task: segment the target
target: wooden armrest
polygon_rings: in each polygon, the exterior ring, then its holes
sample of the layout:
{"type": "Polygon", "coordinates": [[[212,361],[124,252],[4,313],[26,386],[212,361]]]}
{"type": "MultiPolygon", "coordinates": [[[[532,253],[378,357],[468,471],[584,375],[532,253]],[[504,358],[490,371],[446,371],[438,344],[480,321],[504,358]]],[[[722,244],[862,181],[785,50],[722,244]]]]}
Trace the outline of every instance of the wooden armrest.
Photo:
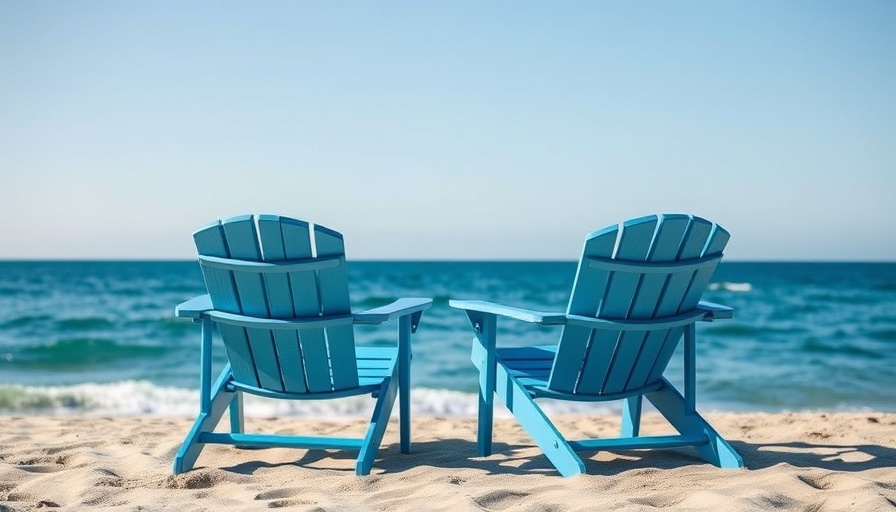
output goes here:
{"type": "Polygon", "coordinates": [[[425,310],[430,308],[432,304],[432,300],[427,298],[401,298],[387,305],[354,314],[354,322],[357,324],[380,324],[405,315],[418,313],[417,318],[425,310]]]}
{"type": "Polygon", "coordinates": [[[733,319],[733,308],[718,304],[704,301],[700,301],[697,306],[696,309],[700,311],[704,311],[705,313],[703,320],[710,322],[717,319],[733,319]]]}
{"type": "Polygon", "coordinates": [[[562,325],[566,323],[566,315],[563,313],[547,312],[517,307],[513,307],[491,302],[475,300],[449,300],[449,306],[458,309],[498,315],[537,324],[546,325],[562,325]]]}
{"type": "Polygon", "coordinates": [[[203,313],[213,309],[212,303],[209,295],[206,294],[195,297],[180,304],[175,309],[175,316],[181,318],[187,318],[198,319],[203,313]]]}

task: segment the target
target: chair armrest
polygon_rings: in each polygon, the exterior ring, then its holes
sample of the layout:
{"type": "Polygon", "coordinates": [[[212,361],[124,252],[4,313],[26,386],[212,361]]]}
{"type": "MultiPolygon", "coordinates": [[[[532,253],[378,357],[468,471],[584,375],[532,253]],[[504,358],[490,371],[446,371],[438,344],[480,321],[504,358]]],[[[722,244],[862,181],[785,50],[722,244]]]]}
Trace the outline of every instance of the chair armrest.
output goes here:
{"type": "Polygon", "coordinates": [[[427,298],[401,298],[387,305],[354,314],[354,323],[359,324],[380,324],[405,315],[418,313],[417,318],[425,310],[430,308],[432,304],[432,300],[427,298]]]}
{"type": "Polygon", "coordinates": [[[696,308],[699,311],[704,311],[705,313],[703,320],[704,321],[710,322],[717,319],[733,319],[733,308],[705,301],[700,301],[696,308]]]}
{"type": "Polygon", "coordinates": [[[566,315],[563,313],[555,313],[508,306],[491,302],[476,300],[449,300],[449,306],[458,309],[493,314],[516,319],[531,323],[545,325],[562,325],[566,323],[566,315]]]}
{"type": "Polygon", "coordinates": [[[175,316],[181,318],[188,318],[197,319],[205,312],[214,309],[209,294],[199,296],[195,297],[176,306],[175,311],[175,316]]]}

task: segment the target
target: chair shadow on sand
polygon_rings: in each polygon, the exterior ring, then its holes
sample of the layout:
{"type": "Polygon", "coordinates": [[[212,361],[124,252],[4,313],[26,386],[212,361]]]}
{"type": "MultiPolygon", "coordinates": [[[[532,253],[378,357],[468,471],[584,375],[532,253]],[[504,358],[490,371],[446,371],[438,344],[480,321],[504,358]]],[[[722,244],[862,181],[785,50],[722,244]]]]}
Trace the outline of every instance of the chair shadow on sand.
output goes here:
{"type": "MultiPolygon", "coordinates": [[[[432,441],[414,441],[412,454],[401,454],[397,443],[382,447],[376,466],[386,474],[407,472],[419,467],[433,467],[449,470],[473,470],[491,474],[536,474],[557,475],[555,468],[533,445],[495,442],[496,454],[489,457],[478,457],[476,440],[451,438],[432,441]]],[[[746,471],[760,470],[785,463],[798,468],[812,468],[842,472],[855,472],[896,466],[896,448],[878,445],[860,444],[855,445],[817,444],[796,441],[785,443],[749,443],[732,439],[731,443],[743,457],[746,471]]],[[[589,476],[610,476],[626,472],[653,469],[672,469],[697,465],[709,465],[691,448],[674,448],[665,450],[610,450],[613,460],[594,460],[594,454],[583,458],[589,476]]],[[[249,461],[221,469],[241,474],[254,474],[260,469],[287,465],[301,466],[302,470],[313,471],[317,462],[324,460],[345,460],[344,470],[347,474],[353,472],[351,453],[307,450],[296,460],[288,463],[272,464],[261,460],[249,461]]],[[[722,473],[732,470],[709,468],[722,473]]]]}

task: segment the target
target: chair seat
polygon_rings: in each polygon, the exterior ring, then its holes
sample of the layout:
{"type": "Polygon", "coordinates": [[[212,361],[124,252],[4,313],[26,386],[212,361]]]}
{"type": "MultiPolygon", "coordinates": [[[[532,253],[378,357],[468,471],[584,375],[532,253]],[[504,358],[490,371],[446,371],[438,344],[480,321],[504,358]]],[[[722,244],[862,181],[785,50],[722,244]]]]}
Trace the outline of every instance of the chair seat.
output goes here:
{"type": "Polygon", "coordinates": [[[501,348],[496,350],[497,362],[505,367],[510,375],[514,376],[531,393],[532,388],[546,387],[557,350],[557,345],[545,345],[543,346],[501,348]]]}
{"type": "Polygon", "coordinates": [[[232,377],[227,386],[229,390],[238,390],[261,396],[282,399],[295,399],[306,400],[339,398],[379,392],[388,378],[392,376],[397,359],[398,351],[395,347],[356,347],[356,355],[359,383],[358,387],[346,390],[318,393],[284,393],[260,388],[236,381],[232,377]]]}
{"type": "Polygon", "coordinates": [[[501,348],[496,349],[497,363],[502,365],[520,384],[534,398],[548,398],[572,401],[588,402],[609,401],[616,400],[657,390],[663,387],[663,380],[659,379],[640,387],[628,389],[622,392],[593,394],[589,393],[567,393],[553,390],[548,387],[551,370],[557,351],[557,345],[543,345],[541,346],[501,348]]]}

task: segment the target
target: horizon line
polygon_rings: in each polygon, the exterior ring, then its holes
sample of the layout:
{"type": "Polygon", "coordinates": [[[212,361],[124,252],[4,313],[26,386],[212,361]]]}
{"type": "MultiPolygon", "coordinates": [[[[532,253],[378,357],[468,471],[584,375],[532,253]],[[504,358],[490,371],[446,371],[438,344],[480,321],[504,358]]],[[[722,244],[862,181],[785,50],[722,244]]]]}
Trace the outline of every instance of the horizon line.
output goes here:
{"type": "MultiPolygon", "coordinates": [[[[471,258],[449,258],[445,259],[435,258],[397,258],[393,259],[379,258],[347,258],[347,262],[370,263],[577,263],[579,259],[566,259],[510,258],[506,259],[494,258],[475,259],[471,258]]],[[[197,262],[196,258],[93,258],[6,258],[0,257],[0,263],[149,263],[160,263],[167,262],[176,263],[197,262]]],[[[738,259],[723,259],[720,263],[896,263],[896,259],[826,259],[822,258],[810,259],[772,259],[750,258],[738,259]]]]}

